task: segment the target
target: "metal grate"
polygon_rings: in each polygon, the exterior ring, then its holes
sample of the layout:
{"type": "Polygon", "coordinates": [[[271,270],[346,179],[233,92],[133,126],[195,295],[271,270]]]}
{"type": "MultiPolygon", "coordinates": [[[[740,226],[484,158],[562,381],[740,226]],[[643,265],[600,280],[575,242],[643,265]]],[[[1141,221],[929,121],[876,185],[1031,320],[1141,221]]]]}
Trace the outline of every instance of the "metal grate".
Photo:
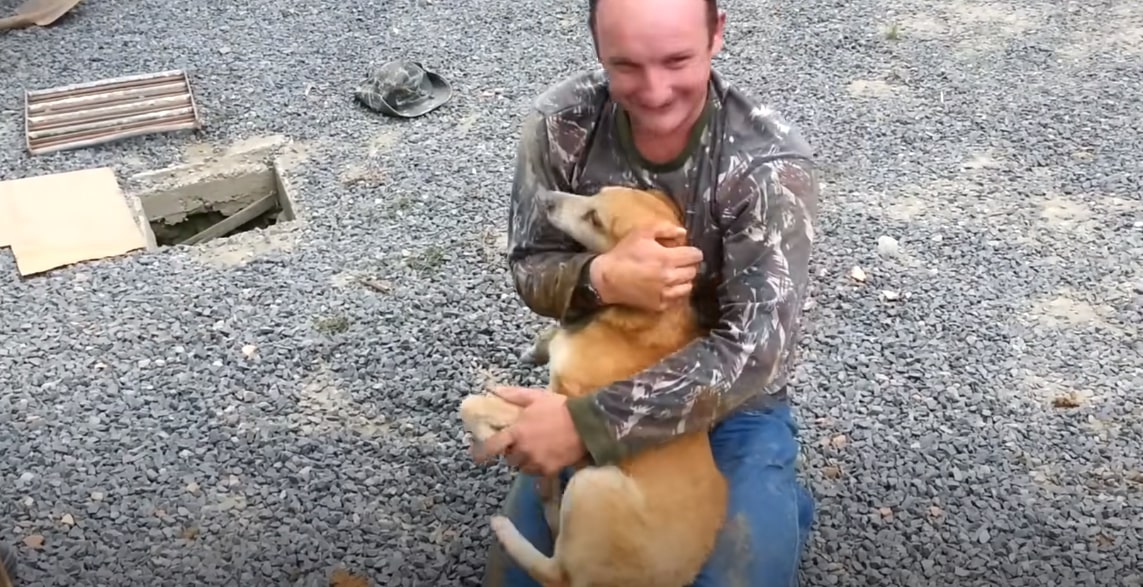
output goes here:
{"type": "Polygon", "coordinates": [[[40,90],[25,92],[25,113],[27,150],[33,155],[89,146],[146,134],[203,128],[186,73],[182,69],[110,79],[40,90]]]}

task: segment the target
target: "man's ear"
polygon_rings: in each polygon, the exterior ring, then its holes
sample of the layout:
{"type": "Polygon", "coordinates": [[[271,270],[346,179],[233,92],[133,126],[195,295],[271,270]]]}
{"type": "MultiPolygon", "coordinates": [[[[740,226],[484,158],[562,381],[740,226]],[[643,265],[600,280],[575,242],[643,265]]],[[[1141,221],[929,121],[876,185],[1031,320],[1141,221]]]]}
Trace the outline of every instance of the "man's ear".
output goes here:
{"type": "Polygon", "coordinates": [[[721,9],[718,13],[711,36],[711,45],[710,49],[712,58],[719,53],[720,53],[724,46],[724,38],[726,19],[726,12],[721,9]]]}

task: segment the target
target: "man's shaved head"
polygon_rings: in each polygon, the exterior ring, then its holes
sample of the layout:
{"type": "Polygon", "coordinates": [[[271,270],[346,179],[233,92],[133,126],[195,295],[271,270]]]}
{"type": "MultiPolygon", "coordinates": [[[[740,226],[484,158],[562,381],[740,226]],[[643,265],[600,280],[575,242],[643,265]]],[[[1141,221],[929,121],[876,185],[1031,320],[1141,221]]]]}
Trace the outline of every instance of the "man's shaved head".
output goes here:
{"type": "Polygon", "coordinates": [[[610,95],[627,112],[637,143],[660,144],[688,136],[690,127],[698,118],[705,104],[713,56],[722,49],[724,17],[718,10],[717,0],[589,0],[590,22],[597,57],[608,74],[610,95]]]}
{"type": "MultiPolygon", "coordinates": [[[[719,19],[719,15],[718,0],[686,0],[686,2],[673,1],[661,2],[662,7],[658,6],[660,3],[653,0],[646,0],[644,4],[655,4],[657,10],[672,10],[677,6],[689,2],[700,3],[704,6],[705,16],[708,31],[713,35],[717,27],[719,19]]],[[[594,39],[596,34],[597,15],[599,11],[599,6],[603,0],[589,0],[589,12],[588,23],[594,39]]]]}

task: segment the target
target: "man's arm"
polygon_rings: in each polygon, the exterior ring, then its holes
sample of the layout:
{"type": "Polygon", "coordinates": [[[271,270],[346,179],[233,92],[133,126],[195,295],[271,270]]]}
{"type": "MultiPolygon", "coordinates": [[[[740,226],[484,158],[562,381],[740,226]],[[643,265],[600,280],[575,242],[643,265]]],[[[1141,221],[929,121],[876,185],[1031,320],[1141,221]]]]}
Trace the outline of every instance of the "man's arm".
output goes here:
{"type": "Polygon", "coordinates": [[[590,278],[587,264],[595,256],[549,223],[542,209],[536,206],[536,193],[543,189],[568,191],[563,173],[552,161],[546,120],[541,113],[533,111],[525,121],[517,152],[516,167],[511,193],[511,203],[508,224],[508,261],[517,293],[531,310],[540,315],[562,321],[573,318],[596,309],[595,301],[588,288],[590,278]]]}
{"type": "Polygon", "coordinates": [[[764,162],[727,187],[722,218],[725,226],[723,280],[718,292],[722,318],[711,332],[632,378],[612,384],[588,396],[569,400],[567,405],[580,436],[596,463],[609,464],[683,433],[707,428],[781,376],[795,343],[806,286],[819,187],[809,163],[794,158],[764,162]],[[749,362],[750,372],[763,374],[755,381],[736,382],[749,362]]]}

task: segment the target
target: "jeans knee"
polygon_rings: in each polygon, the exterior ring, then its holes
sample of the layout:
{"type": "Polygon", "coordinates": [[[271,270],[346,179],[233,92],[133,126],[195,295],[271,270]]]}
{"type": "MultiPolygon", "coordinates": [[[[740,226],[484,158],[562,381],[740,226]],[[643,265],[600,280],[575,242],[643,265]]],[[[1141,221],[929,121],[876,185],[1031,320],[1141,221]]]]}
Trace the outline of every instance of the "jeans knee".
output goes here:
{"type": "Polygon", "coordinates": [[[798,506],[799,514],[799,521],[803,534],[807,534],[813,526],[816,518],[816,502],[808,487],[801,483],[797,483],[798,506]]]}
{"type": "Polygon", "coordinates": [[[721,587],[725,585],[749,585],[753,587],[789,587],[796,579],[813,516],[812,496],[794,475],[791,468],[778,466],[762,466],[753,463],[737,468],[734,475],[729,477],[730,489],[727,517],[716,543],[715,549],[693,587],[721,587]]]}

